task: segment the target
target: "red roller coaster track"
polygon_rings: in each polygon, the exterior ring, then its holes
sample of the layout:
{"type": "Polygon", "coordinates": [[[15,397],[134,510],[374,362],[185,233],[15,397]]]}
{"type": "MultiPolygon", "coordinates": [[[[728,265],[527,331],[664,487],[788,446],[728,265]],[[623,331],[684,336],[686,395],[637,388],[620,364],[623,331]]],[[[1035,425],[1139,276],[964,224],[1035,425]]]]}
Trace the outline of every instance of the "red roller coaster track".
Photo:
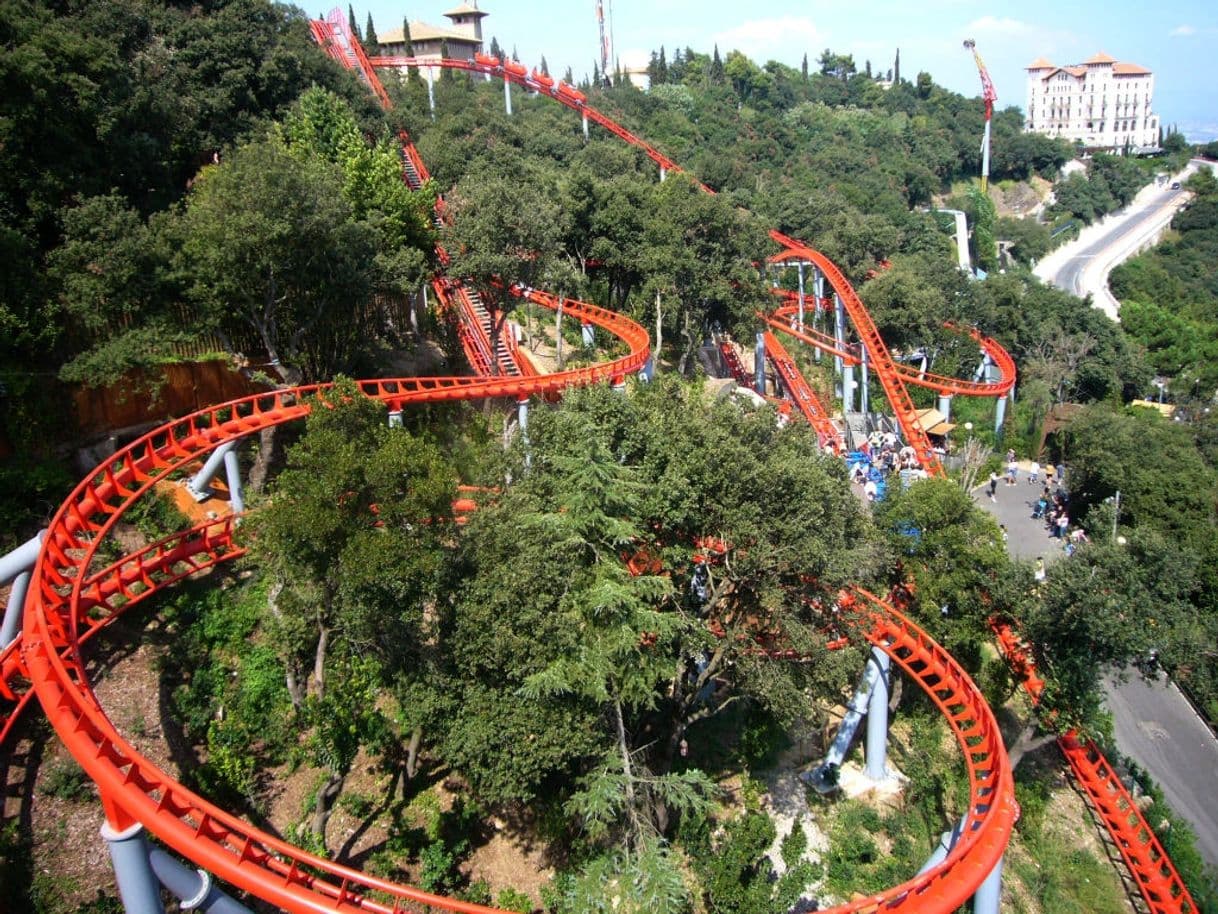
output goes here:
{"type": "MultiPolygon", "coordinates": [[[[291,912],[442,910],[475,914],[492,910],[378,879],[297,849],[217,807],[183,787],[130,745],[109,720],[90,686],[80,647],[121,613],[181,579],[242,554],[233,541],[231,518],[180,532],[95,572],[90,571],[99,547],[123,515],[151,487],[225,443],[307,415],[306,396],[325,393],[323,384],[252,396],[211,407],[166,424],[115,453],[81,482],[58,510],[47,531],[25,607],[22,636],[0,654],[0,741],[8,737],[18,716],[35,694],[61,740],[98,786],[109,823],[120,830],[138,822],[179,853],[229,883],[291,912]]],[[[941,865],[896,887],[833,909],[840,912],[951,912],[974,893],[1004,853],[1016,815],[1011,772],[994,716],[965,670],[914,623],[886,602],[859,588],[853,590],[859,634],[883,650],[922,687],[941,710],[963,753],[971,794],[961,839],[941,865]]],[[[648,356],[648,332],[629,319],[584,302],[565,301],[566,313],[599,326],[627,344],[627,354],[609,362],[557,374],[369,380],[359,384],[363,394],[399,410],[404,404],[555,394],[569,387],[615,381],[642,368],[648,356]]],[[[482,59],[478,62],[442,61],[442,65],[501,76],[584,112],[593,121],[642,149],[664,169],[678,170],[673,162],[586,104],[578,90],[482,59]]],[[[315,37],[336,59],[359,72],[383,103],[389,103],[373,65],[399,65],[399,60],[368,59],[338,13],[312,24],[315,37]]],[[[883,344],[846,280],[824,256],[788,240],[787,250],[820,261],[836,291],[842,295],[878,370],[883,344]]],[[[405,171],[425,181],[426,172],[410,141],[404,137],[405,171]]],[[[889,359],[885,369],[893,395],[908,403],[900,375],[889,359]]],[[[558,307],[557,297],[533,290],[513,290],[546,307],[558,307]]]]}

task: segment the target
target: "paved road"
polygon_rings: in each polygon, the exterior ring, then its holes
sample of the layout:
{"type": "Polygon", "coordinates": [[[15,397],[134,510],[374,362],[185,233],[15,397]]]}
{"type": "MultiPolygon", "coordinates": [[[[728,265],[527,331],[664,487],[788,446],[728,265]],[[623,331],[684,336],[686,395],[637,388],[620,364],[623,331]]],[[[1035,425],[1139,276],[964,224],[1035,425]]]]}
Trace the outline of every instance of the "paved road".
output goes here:
{"type": "MultiPolygon", "coordinates": [[[[1207,863],[1218,867],[1218,742],[1177,688],[1168,681],[1149,683],[1134,675],[1125,683],[1110,677],[1105,683],[1106,700],[1113,716],[1116,739],[1121,751],[1147,770],[1160,786],[1173,810],[1191,824],[1198,837],[1197,848],[1207,863]]],[[[1027,484],[1026,461],[1021,467],[1020,480],[1014,487],[1000,481],[993,502],[988,499],[988,483],[974,490],[976,502],[1007,527],[1009,552],[1015,557],[1033,561],[1042,556],[1048,564],[1065,556],[1059,540],[1049,538],[1041,521],[1031,519],[1032,504],[1041,488],[1027,484]]]]}
{"type": "Polygon", "coordinates": [[[1161,787],[1169,806],[1192,825],[1198,836],[1197,847],[1204,860],[1212,866],[1218,866],[1218,798],[1215,791],[1215,778],[1218,771],[1218,741],[1201,721],[1173,683],[1165,678],[1151,683],[1135,676],[1123,683],[1110,679],[1105,684],[1109,708],[1112,712],[1117,743],[1123,752],[1152,774],[1161,787]]]}
{"type": "MultiPolygon", "coordinates": [[[[1165,210],[1175,211],[1187,193],[1184,189],[1172,190],[1169,186],[1150,195],[1143,205],[1107,223],[1107,230],[1098,238],[1087,243],[1060,266],[1050,280],[1057,287],[1083,298],[1090,291],[1083,275],[1099,258],[1115,257],[1125,241],[1132,245],[1135,237],[1150,236],[1166,215],[1165,210]]],[[[1115,265],[1115,260],[1111,260],[1103,266],[1115,265]]]]}

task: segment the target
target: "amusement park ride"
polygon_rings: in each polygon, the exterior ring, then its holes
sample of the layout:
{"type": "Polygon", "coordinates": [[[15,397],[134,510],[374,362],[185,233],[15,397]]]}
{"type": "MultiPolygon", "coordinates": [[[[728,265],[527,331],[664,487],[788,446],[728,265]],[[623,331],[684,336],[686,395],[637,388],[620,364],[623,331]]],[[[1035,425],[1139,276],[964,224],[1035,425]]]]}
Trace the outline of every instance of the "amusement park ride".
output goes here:
{"type": "MultiPolygon", "coordinates": [[[[98,549],[128,509],[157,483],[213,454],[204,471],[218,469],[217,452],[262,429],[302,419],[310,409],[304,398],[326,391],[325,384],[269,392],[214,406],[166,424],[115,453],[78,485],[39,537],[0,560],[0,582],[16,581],[0,649],[0,744],[11,738],[17,718],[36,698],[57,734],[99,789],[106,819],[102,837],[108,842],[121,895],[128,913],[161,912],[162,885],[189,907],[221,913],[247,910],[212,883],[213,877],[290,912],[394,912],[428,910],[481,914],[491,909],[379,879],[292,846],[192,793],[131,745],[106,715],[88,680],[82,646],[122,614],[175,583],[243,554],[234,537],[235,514],[196,526],[102,566],[98,549]],[[194,871],[146,839],[146,832],[201,869],[194,871]]],[[[866,701],[886,686],[889,663],[900,668],[929,695],[957,740],[968,776],[968,812],[920,872],[901,884],[832,909],[841,912],[953,912],[974,895],[977,912],[998,911],[1002,859],[1017,815],[1010,765],[994,715],[963,668],[893,604],[854,586],[838,597],[853,608],[854,635],[872,645],[874,667],[866,701]]],[[[800,271],[800,289],[768,315],[758,348],[827,449],[843,451],[841,434],[772,331],[777,330],[833,355],[842,367],[874,371],[908,444],[932,476],[943,471],[917,418],[906,384],[916,383],[949,395],[1006,397],[1015,382],[1014,364],[999,344],[972,331],[990,369],[986,380],[965,381],[914,372],[893,359],[859,297],[834,263],[810,246],[773,231],[778,250],[769,263],[800,271]],[[836,332],[824,334],[806,322],[809,296],[812,314],[833,312],[836,332]],[[804,270],[813,270],[814,295],[805,294],[804,270]],[[845,341],[846,320],[855,328],[858,344],[845,341]]],[[[609,382],[617,387],[649,362],[648,331],[620,314],[538,290],[515,288],[510,292],[611,333],[628,351],[609,362],[542,375],[507,338],[497,341],[480,302],[458,279],[441,275],[432,284],[443,305],[459,321],[461,339],[476,376],[362,380],[362,393],[387,405],[391,419],[409,404],[510,397],[525,411],[530,397],[555,395],[570,387],[609,382]]],[[[1197,911],[1162,848],[1109,766],[1085,740],[1073,736],[1062,741],[1063,752],[1114,838],[1152,913],[1197,911]]],[[[425,64],[466,70],[513,85],[557,101],[639,149],[659,166],[661,178],[679,166],[592,106],[578,89],[513,63],[479,55],[473,61],[429,60],[425,64]]],[[[363,79],[385,106],[391,103],[375,71],[416,64],[409,58],[368,58],[338,10],[310,25],[320,46],[363,79]]],[[[1038,682],[1026,650],[1008,628],[999,641],[1028,684],[1038,682]]],[[[412,186],[421,186],[429,174],[408,136],[402,134],[403,174],[412,186]]],[[[868,754],[869,767],[883,777],[883,726],[868,754]]]]}

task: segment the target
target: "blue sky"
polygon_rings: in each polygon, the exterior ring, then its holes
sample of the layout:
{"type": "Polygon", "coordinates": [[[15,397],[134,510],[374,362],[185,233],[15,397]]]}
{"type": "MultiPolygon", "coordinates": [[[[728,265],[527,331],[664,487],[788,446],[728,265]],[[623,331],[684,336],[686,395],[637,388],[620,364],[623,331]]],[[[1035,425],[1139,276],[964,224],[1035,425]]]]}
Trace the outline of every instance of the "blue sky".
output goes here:
{"type": "MultiPolygon", "coordinates": [[[[646,59],[651,49],[691,46],[698,51],[741,49],[760,64],[771,58],[797,67],[806,51],[811,65],[825,48],[854,55],[860,68],[868,58],[876,70],[887,70],[900,46],[902,76],[912,79],[920,69],[929,71],[938,83],[971,96],[979,94],[979,81],[970,56],[961,46],[963,38],[974,38],[998,89],[999,106],[1024,106],[1025,66],[1040,55],[1059,65],[1080,62],[1101,49],[1118,59],[1150,67],[1156,78],[1154,107],[1164,125],[1176,124],[1194,140],[1218,139],[1218,81],[1210,76],[1218,50],[1218,4],[1181,0],[1082,0],[974,3],[967,0],[921,0],[915,3],[871,0],[603,0],[612,9],[617,55],[625,62],[646,59]]],[[[577,78],[589,72],[598,54],[595,1],[480,0],[487,43],[492,35],[506,48],[516,47],[524,63],[534,65],[544,56],[556,76],[571,66],[577,78]]],[[[379,31],[400,27],[402,16],[446,26],[443,12],[457,5],[458,0],[410,0],[405,6],[393,0],[365,0],[354,5],[361,28],[370,11],[379,31]]]]}

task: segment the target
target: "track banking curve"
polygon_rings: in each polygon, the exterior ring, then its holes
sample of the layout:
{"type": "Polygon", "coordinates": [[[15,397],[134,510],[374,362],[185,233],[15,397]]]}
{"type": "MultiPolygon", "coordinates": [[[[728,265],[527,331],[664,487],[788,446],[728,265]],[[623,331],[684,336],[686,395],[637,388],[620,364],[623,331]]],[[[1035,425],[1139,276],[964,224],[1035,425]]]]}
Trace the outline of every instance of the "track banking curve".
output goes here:
{"type": "MultiPolygon", "coordinates": [[[[159,482],[225,443],[308,415],[308,396],[326,396],[326,384],[263,393],[210,407],[164,425],[115,453],[80,483],[55,514],[40,552],[26,604],[21,638],[1,654],[0,734],[8,735],[16,716],[35,694],[61,740],[99,788],[107,819],[118,831],[141,823],[170,847],[228,883],[292,912],[442,910],[476,914],[492,909],[434,895],[366,875],[295,848],[219,808],[179,784],[128,743],[105,714],[87,678],[81,646],[119,614],[183,578],[242,554],[229,519],[208,523],[171,537],[94,571],[98,549],[127,509],[159,482]]],[[[840,912],[884,911],[949,912],[967,900],[986,878],[1004,853],[1017,812],[1010,768],[995,718],[966,672],[918,626],[890,604],[857,587],[849,595],[857,633],[890,655],[933,699],[961,748],[971,787],[962,837],[942,864],[895,887],[833,909],[840,912]]],[[[627,354],[610,362],[551,375],[385,379],[359,382],[363,394],[398,410],[406,404],[554,394],[570,387],[618,380],[642,368],[649,354],[647,331],[629,319],[584,302],[565,301],[566,313],[604,328],[628,346],[627,354]]],[[[600,113],[590,118],[620,137],[651,149],[600,113]]],[[[516,290],[545,306],[557,307],[558,299],[535,290],[516,290]]],[[[355,62],[376,91],[375,73],[360,50],[355,62]]],[[[883,345],[867,318],[863,345],[883,345]]],[[[852,318],[867,317],[857,297],[850,305],[852,318]]],[[[654,152],[661,166],[676,170],[675,164],[654,152]]],[[[816,252],[796,245],[799,256],[816,252]]]]}

